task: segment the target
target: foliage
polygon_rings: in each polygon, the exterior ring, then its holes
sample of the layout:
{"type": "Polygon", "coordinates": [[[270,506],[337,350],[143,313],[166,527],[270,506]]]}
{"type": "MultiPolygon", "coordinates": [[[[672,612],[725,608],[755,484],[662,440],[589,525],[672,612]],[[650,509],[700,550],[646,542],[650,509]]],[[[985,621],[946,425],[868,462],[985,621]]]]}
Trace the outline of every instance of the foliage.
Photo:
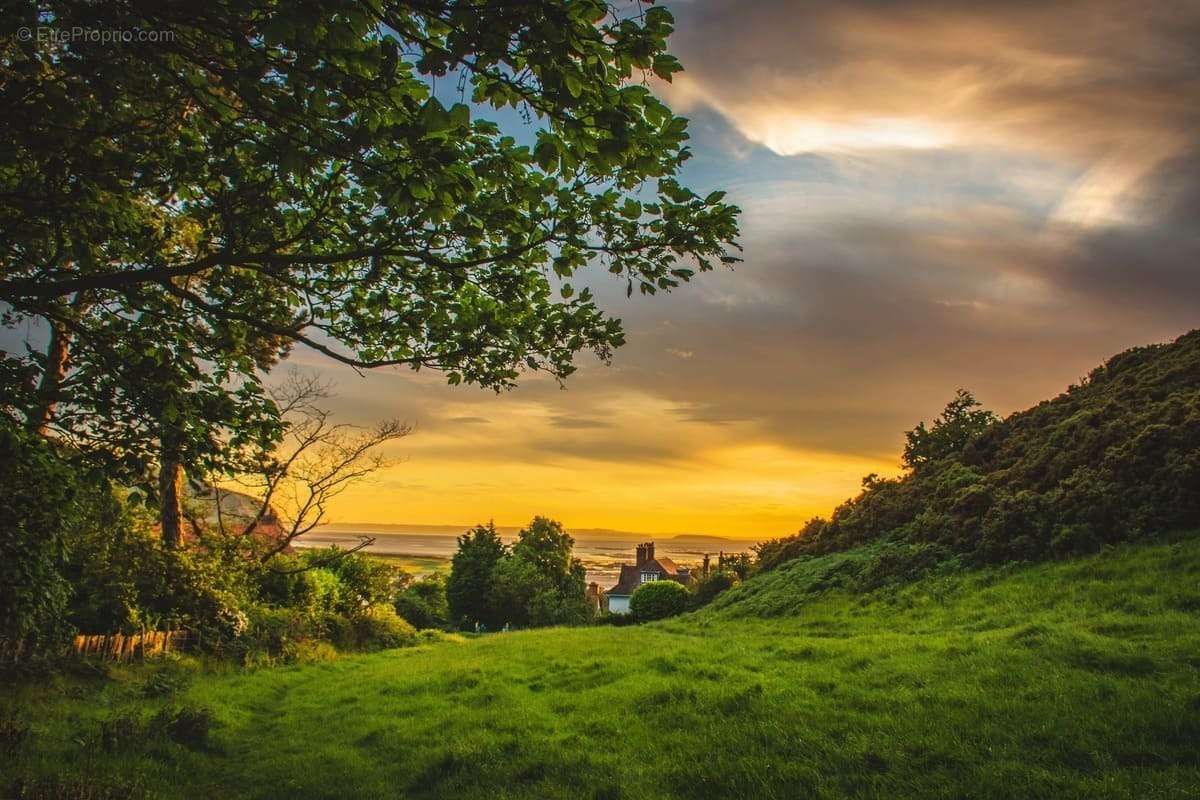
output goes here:
{"type": "Polygon", "coordinates": [[[583,349],[606,359],[624,342],[620,320],[601,310],[587,287],[576,289],[588,272],[605,271],[644,295],[668,290],[734,257],[738,210],[718,191],[702,198],[679,183],[688,127],[643,85],[649,74],[667,80],[682,67],[665,49],[674,21],[664,8],[541,0],[483,14],[456,4],[330,2],[298,8],[251,0],[210,8],[168,9],[52,0],[11,9],[11,24],[39,31],[153,31],[168,34],[150,48],[115,47],[67,35],[7,38],[0,48],[0,93],[7,111],[0,126],[0,191],[8,200],[0,211],[4,325],[46,320],[61,351],[5,358],[5,407],[39,426],[44,416],[81,445],[98,445],[130,483],[148,466],[235,469],[244,450],[267,449],[281,434],[276,408],[261,388],[262,373],[298,342],[356,368],[395,365],[445,370],[450,381],[512,387],[523,370],[543,370],[563,379],[583,349]],[[524,145],[485,115],[525,115],[524,145]],[[444,105],[455,84],[462,102],[444,105]]]}
{"type": "Polygon", "coordinates": [[[913,469],[898,479],[866,478],[861,494],[837,507],[830,519],[813,519],[795,536],[764,543],[758,549],[758,564],[768,570],[794,558],[849,549],[870,542],[885,541],[932,546],[919,559],[959,557],[972,564],[1039,559],[1093,552],[1107,544],[1200,524],[1200,330],[1167,344],[1136,348],[1114,357],[1059,397],[990,424],[969,393],[960,392],[931,430],[920,426],[910,433],[906,459],[913,469]]]}
{"type": "Polygon", "coordinates": [[[720,594],[732,588],[740,583],[737,574],[731,571],[717,569],[696,579],[690,588],[692,594],[691,605],[698,608],[706,605],[711,602],[720,594]]]}
{"type": "Polygon", "coordinates": [[[25,434],[5,418],[0,417],[0,531],[0,639],[15,645],[19,643],[32,652],[52,650],[62,644],[69,630],[63,623],[71,589],[58,569],[64,554],[66,530],[74,521],[74,505],[81,487],[75,472],[50,443],[25,434]]]}
{"type": "Polygon", "coordinates": [[[1195,663],[1200,647],[1199,537],[1173,541],[1116,546],[1099,555],[1057,562],[937,574],[863,594],[838,587],[808,592],[806,576],[819,576],[856,551],[799,559],[742,583],[696,614],[646,626],[557,628],[439,643],[281,670],[205,670],[171,706],[208,707],[214,713],[208,749],[190,749],[164,737],[118,753],[99,752],[85,741],[111,713],[153,715],[163,703],[137,692],[139,666],[116,680],[74,675],[6,684],[6,706],[37,730],[0,769],[8,782],[85,776],[94,784],[142,774],[156,797],[405,796],[455,799],[597,797],[982,797],[1193,798],[1200,783],[1195,663]],[[363,758],[364,750],[403,753],[403,758],[363,758]]]}
{"type": "Polygon", "coordinates": [[[999,419],[995,414],[982,408],[971,392],[959,388],[955,397],[947,405],[932,427],[927,429],[923,420],[911,431],[906,432],[906,442],[902,458],[904,465],[913,470],[918,471],[936,462],[959,457],[968,445],[999,419]]]}
{"type": "Polygon", "coordinates": [[[589,608],[586,600],[585,571],[581,561],[572,556],[574,541],[559,522],[542,517],[535,517],[529,526],[519,532],[518,539],[509,552],[494,567],[491,595],[492,605],[499,622],[517,627],[580,624],[588,620],[589,608]]]}
{"type": "Polygon", "coordinates": [[[398,614],[418,630],[433,629],[448,629],[450,616],[446,595],[446,578],[440,572],[433,572],[409,583],[396,595],[394,606],[398,614]]]}
{"type": "Polygon", "coordinates": [[[572,555],[574,541],[559,522],[537,516],[519,535],[511,549],[502,544],[493,524],[478,526],[460,537],[458,550],[452,558],[446,593],[451,619],[464,628],[478,623],[492,630],[508,625],[517,627],[580,624],[589,620],[590,609],[586,599],[585,570],[581,561],[572,555]]]}
{"type": "Polygon", "coordinates": [[[458,538],[458,548],[451,561],[451,568],[446,584],[446,596],[451,621],[466,628],[480,622],[490,628],[499,626],[491,601],[493,590],[493,574],[496,566],[508,551],[495,529],[494,523],[490,522],[486,525],[477,526],[458,538]]]}
{"type": "Polygon", "coordinates": [[[641,621],[649,621],[674,616],[686,611],[688,603],[688,594],[686,588],[680,584],[669,580],[660,580],[642,584],[634,592],[630,599],[630,611],[635,618],[641,621]]]}
{"type": "Polygon", "coordinates": [[[355,619],[355,629],[358,647],[366,649],[384,649],[410,646],[417,643],[417,630],[396,613],[395,609],[387,605],[373,606],[367,613],[355,619]]]}

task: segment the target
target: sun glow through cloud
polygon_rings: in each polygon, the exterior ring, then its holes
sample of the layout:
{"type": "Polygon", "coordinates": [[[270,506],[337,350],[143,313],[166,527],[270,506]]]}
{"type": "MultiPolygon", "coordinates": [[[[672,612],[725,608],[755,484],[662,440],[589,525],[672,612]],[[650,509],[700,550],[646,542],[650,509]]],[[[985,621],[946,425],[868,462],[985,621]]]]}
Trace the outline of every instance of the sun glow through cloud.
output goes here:
{"type": "Polygon", "coordinates": [[[927,149],[946,146],[951,140],[949,135],[933,126],[918,121],[892,118],[872,118],[848,121],[836,121],[785,115],[780,115],[747,125],[746,134],[780,155],[789,156],[808,153],[849,153],[865,150],[890,149],[927,149]]]}

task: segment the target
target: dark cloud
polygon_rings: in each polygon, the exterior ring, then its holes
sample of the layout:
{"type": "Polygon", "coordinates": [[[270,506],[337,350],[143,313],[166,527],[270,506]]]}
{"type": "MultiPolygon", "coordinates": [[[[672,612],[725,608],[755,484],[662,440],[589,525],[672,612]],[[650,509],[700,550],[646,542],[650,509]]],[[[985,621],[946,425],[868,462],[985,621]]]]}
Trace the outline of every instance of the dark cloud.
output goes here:
{"type": "Polygon", "coordinates": [[[593,418],[560,414],[550,416],[549,422],[553,427],[564,429],[577,430],[606,429],[611,427],[611,422],[593,418]]]}

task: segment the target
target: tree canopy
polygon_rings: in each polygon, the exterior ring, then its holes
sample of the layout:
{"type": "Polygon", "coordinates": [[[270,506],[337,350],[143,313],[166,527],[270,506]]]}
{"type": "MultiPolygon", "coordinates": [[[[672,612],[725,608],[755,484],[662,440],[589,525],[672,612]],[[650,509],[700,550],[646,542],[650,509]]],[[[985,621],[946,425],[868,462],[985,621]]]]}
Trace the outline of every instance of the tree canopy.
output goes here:
{"type": "Polygon", "coordinates": [[[904,465],[914,470],[918,470],[934,462],[954,457],[962,453],[966,446],[999,420],[997,415],[984,408],[969,390],[959,389],[932,426],[927,428],[923,421],[906,433],[906,443],[903,453],[904,465]]]}
{"type": "MultiPolygon", "coordinates": [[[[91,318],[162,316],[182,324],[179,335],[220,340],[227,354],[257,336],[306,345],[356,368],[398,364],[446,369],[451,380],[510,386],[524,367],[568,375],[574,353],[589,348],[604,357],[622,341],[620,325],[571,282],[582,268],[597,264],[644,293],[668,289],[731,256],[738,212],[717,191],[702,199],[678,183],[688,126],[648,91],[645,75],[668,80],[681,66],[665,49],[673,18],[665,8],[553,0],[480,8],[472,3],[335,2],[300,6],[263,0],[209,4],[102,4],[65,0],[15,8],[8,20],[37,28],[159,31],[170,34],[153,43],[106,44],[67,37],[22,42],[10,36],[0,53],[0,97],[7,112],[0,126],[0,257],[5,265],[0,294],[18,316],[38,316],[85,333],[68,300],[83,295],[91,318]],[[537,142],[522,144],[480,113],[509,107],[524,113],[537,142]]],[[[101,325],[90,337],[112,338],[101,325]]]]}
{"type": "Polygon", "coordinates": [[[458,548],[451,560],[451,569],[446,584],[445,593],[451,620],[457,624],[468,626],[477,622],[493,626],[498,622],[491,603],[494,568],[508,552],[495,528],[494,523],[477,526],[458,538],[458,548]]]}
{"type": "Polygon", "coordinates": [[[159,493],[177,495],[180,463],[197,473],[236,466],[242,449],[268,449],[283,433],[262,374],[298,344],[358,369],[397,365],[444,370],[450,382],[507,389],[528,369],[566,378],[584,349],[606,360],[624,340],[620,320],[600,308],[584,281],[587,270],[613,274],[633,293],[664,291],[735,257],[738,213],[719,190],[702,198],[678,182],[686,158],[687,124],[650,93],[648,79],[668,80],[682,67],[666,50],[672,14],[652,4],[549,0],[507,5],[339,0],[313,5],[246,0],[201,4],[54,1],[16,3],[5,20],[39,35],[6,37],[0,47],[0,297],[6,326],[37,318],[50,324],[46,351],[8,355],[1,368],[7,414],[104,450],[126,479],[157,463],[159,493]],[[73,30],[154,32],[152,39],[124,42],[66,35],[73,30]]]}

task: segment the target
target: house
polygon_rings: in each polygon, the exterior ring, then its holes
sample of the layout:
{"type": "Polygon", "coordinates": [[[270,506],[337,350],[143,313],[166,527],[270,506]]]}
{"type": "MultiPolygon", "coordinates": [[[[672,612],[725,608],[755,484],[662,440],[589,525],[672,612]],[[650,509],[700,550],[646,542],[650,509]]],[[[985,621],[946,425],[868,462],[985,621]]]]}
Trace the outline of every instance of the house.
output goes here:
{"type": "Polygon", "coordinates": [[[636,546],[636,564],[622,564],[618,583],[605,593],[609,613],[624,614],[629,612],[629,601],[635,590],[643,583],[659,580],[670,580],[685,584],[690,578],[689,569],[677,566],[669,557],[656,557],[654,542],[646,542],[636,546]]]}

